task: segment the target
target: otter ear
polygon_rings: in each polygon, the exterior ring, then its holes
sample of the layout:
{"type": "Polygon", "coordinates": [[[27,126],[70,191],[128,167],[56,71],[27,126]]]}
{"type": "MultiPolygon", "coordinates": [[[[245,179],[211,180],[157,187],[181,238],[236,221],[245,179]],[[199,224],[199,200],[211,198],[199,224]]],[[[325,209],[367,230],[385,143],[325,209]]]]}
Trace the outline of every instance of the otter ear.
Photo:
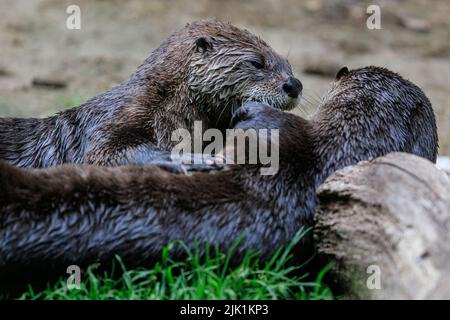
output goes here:
{"type": "Polygon", "coordinates": [[[348,68],[346,67],[348,66],[345,66],[341,68],[337,73],[335,79],[338,80],[342,77],[348,74],[349,72],[348,68]]]}
{"type": "Polygon", "coordinates": [[[204,53],[205,52],[212,49],[212,45],[210,39],[208,39],[205,37],[201,37],[197,39],[195,44],[196,46],[196,51],[204,53]]]}

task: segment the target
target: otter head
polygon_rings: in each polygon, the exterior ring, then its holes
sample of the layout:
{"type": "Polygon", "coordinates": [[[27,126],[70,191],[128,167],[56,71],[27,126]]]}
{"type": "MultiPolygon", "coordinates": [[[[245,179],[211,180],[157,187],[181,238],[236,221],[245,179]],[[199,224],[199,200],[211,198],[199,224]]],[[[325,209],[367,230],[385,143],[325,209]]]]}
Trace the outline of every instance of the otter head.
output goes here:
{"type": "Polygon", "coordinates": [[[370,66],[349,71],[345,66],[338,73],[335,81],[325,97],[318,113],[323,123],[329,124],[320,128],[334,129],[332,136],[341,135],[342,141],[333,141],[338,145],[356,145],[366,148],[366,155],[375,157],[393,151],[409,152],[427,158],[434,162],[436,158],[438,141],[435,117],[430,102],[421,89],[409,81],[397,74],[384,68],[370,66]]]}
{"type": "Polygon", "coordinates": [[[295,107],[302,90],[302,83],[294,77],[289,62],[277,54],[264,41],[247,31],[239,29],[231,25],[217,21],[201,21],[187,26],[185,32],[191,35],[192,43],[190,49],[186,54],[191,56],[188,67],[188,85],[193,99],[199,108],[206,111],[216,117],[228,118],[235,109],[248,101],[263,102],[275,108],[287,110],[295,107]]]}

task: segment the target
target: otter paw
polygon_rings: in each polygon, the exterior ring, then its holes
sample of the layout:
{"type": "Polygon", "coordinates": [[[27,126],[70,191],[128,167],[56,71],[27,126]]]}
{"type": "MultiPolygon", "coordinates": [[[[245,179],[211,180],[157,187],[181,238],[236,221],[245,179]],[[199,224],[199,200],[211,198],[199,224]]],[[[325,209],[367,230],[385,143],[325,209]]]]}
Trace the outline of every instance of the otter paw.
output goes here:
{"type": "Polygon", "coordinates": [[[220,164],[205,164],[207,163],[199,164],[186,164],[166,163],[156,163],[155,165],[161,169],[175,174],[190,175],[194,172],[204,172],[219,171],[223,170],[227,168],[227,166],[220,164]]]}
{"type": "Polygon", "coordinates": [[[154,163],[154,165],[166,171],[177,174],[188,174],[188,171],[185,165],[176,163],[164,162],[160,162],[162,163],[154,163]]]}
{"type": "Polygon", "coordinates": [[[181,155],[171,156],[171,162],[167,162],[159,163],[158,166],[163,169],[170,172],[175,173],[186,174],[188,175],[192,172],[200,172],[219,171],[226,168],[225,162],[226,164],[225,158],[220,154],[214,155],[185,153],[181,155]]]}
{"type": "Polygon", "coordinates": [[[216,165],[220,165],[225,163],[225,160],[223,156],[219,154],[215,155],[204,154],[200,153],[182,153],[184,154],[171,155],[171,160],[175,163],[186,165],[195,164],[216,165]]]}
{"type": "Polygon", "coordinates": [[[201,172],[218,171],[224,169],[226,161],[224,157],[219,154],[215,155],[197,154],[189,154],[187,159],[191,161],[183,162],[182,163],[188,172],[201,172]]]}
{"type": "Polygon", "coordinates": [[[224,170],[229,167],[225,166],[227,165],[215,163],[211,164],[205,164],[207,163],[203,164],[197,164],[185,165],[185,167],[187,171],[188,175],[191,172],[203,172],[220,171],[224,170]]]}
{"type": "Polygon", "coordinates": [[[231,128],[256,128],[254,129],[270,127],[271,120],[275,120],[279,115],[281,111],[273,108],[265,104],[257,102],[252,101],[246,103],[241,107],[235,111],[232,117],[230,125],[231,128]]]}

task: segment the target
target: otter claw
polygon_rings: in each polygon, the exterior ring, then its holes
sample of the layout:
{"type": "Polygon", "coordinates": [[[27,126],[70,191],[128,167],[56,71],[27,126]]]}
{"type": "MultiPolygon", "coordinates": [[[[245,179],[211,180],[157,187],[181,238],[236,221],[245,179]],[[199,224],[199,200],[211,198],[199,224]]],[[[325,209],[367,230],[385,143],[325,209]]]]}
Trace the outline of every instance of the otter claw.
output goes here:
{"type": "Polygon", "coordinates": [[[191,172],[202,172],[219,171],[223,170],[225,167],[225,165],[221,165],[217,163],[212,163],[214,164],[198,164],[188,165],[186,169],[188,174],[191,172]]]}
{"type": "Polygon", "coordinates": [[[155,165],[160,168],[166,171],[177,174],[183,174],[188,175],[188,171],[186,167],[182,164],[166,163],[156,163],[155,165]]]}
{"type": "Polygon", "coordinates": [[[201,172],[220,171],[225,168],[225,161],[223,156],[217,156],[215,160],[209,159],[203,163],[199,164],[194,164],[172,163],[160,163],[154,164],[164,170],[172,173],[179,174],[190,175],[194,172],[201,172]]]}

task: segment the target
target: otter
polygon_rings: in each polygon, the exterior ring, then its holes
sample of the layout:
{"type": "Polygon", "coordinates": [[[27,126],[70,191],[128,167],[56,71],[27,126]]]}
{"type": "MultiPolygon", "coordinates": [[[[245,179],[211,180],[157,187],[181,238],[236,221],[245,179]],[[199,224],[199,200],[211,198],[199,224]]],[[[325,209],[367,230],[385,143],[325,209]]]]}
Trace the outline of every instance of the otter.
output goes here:
{"type": "Polygon", "coordinates": [[[222,130],[228,127],[231,113],[247,101],[259,101],[281,109],[291,109],[295,107],[302,90],[302,83],[293,76],[292,69],[287,59],[281,57],[260,38],[247,31],[216,20],[209,20],[191,23],[172,35],[157,49],[145,61],[130,78],[108,92],[100,94],[81,105],[44,119],[29,119],[7,118],[0,119],[0,158],[16,166],[42,168],[66,163],[106,165],[145,164],[161,161],[172,161],[170,150],[177,141],[171,141],[171,135],[174,130],[182,128],[192,131],[194,120],[202,121],[203,128],[217,128],[222,130]]]}
{"type": "MultiPolygon", "coordinates": [[[[376,67],[368,67],[350,71],[346,68],[342,69],[311,121],[257,102],[249,102],[235,112],[232,121],[234,127],[244,129],[279,129],[279,171],[274,175],[260,175],[261,164],[229,165],[223,171],[197,172],[189,176],[171,173],[152,166],[106,167],[67,165],[44,169],[23,169],[14,167],[4,162],[0,163],[0,271],[2,283],[30,280],[31,274],[43,280],[48,271],[54,274],[72,264],[85,266],[95,261],[107,263],[117,254],[121,256],[127,266],[147,266],[158,258],[162,247],[175,240],[183,240],[191,249],[197,240],[205,241],[226,250],[243,234],[242,239],[233,257],[238,262],[245,250],[258,251],[262,260],[269,259],[276,249],[289,242],[301,227],[310,226],[317,202],[316,189],[332,172],[346,166],[391,152],[410,152],[435,162],[438,144],[434,114],[429,100],[417,86],[388,70],[376,67]]],[[[298,251],[309,249],[311,239],[306,236],[298,251]]],[[[174,255],[182,255],[182,250],[174,246],[174,255]]]]}

